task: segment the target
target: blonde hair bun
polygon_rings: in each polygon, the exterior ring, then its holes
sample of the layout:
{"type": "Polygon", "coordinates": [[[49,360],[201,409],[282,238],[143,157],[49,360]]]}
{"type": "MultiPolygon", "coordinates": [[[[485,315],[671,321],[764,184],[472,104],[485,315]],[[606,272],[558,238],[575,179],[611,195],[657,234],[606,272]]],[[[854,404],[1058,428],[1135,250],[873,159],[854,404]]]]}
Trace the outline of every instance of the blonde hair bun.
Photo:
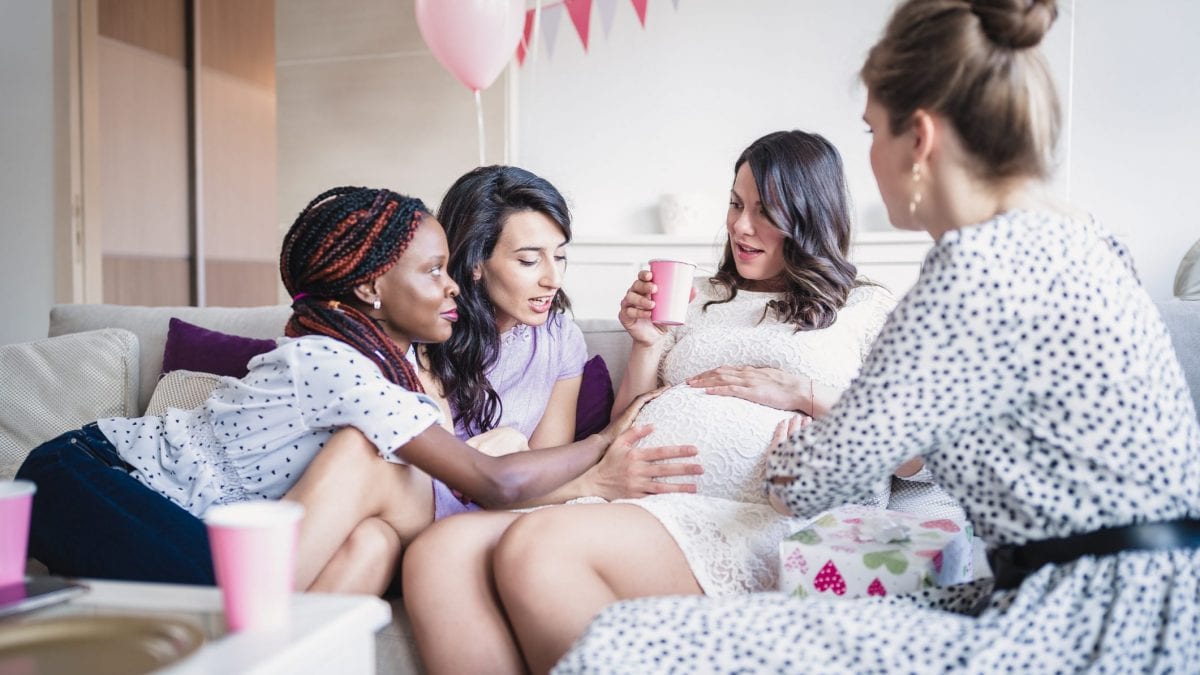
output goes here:
{"type": "Polygon", "coordinates": [[[994,43],[998,46],[1011,49],[1023,49],[1036,47],[1050,28],[1057,16],[1056,0],[969,0],[971,11],[978,17],[982,31],[994,43]]]}

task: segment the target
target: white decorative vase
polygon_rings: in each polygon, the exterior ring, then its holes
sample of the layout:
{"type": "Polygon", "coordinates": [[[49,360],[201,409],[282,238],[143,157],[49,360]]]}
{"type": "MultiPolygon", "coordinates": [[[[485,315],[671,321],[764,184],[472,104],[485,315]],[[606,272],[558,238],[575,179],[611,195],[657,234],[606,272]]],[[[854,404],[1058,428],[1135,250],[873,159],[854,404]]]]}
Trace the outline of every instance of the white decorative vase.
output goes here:
{"type": "Polygon", "coordinates": [[[714,234],[723,224],[723,211],[720,199],[706,192],[684,192],[682,193],[665,193],[660,197],[658,210],[660,223],[664,233],[674,236],[708,236],[714,234]]]}

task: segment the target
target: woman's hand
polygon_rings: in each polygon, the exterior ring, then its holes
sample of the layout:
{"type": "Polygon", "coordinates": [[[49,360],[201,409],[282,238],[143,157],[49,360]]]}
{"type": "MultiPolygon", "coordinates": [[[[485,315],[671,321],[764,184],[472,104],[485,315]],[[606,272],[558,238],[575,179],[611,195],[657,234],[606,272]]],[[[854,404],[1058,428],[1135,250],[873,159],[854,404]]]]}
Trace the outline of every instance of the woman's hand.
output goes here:
{"type": "Polygon", "coordinates": [[[651,391],[643,393],[636,397],[626,409],[612,419],[608,425],[598,434],[605,438],[607,444],[611,445],[615,442],[618,435],[631,428],[637,416],[645,404],[662,394],[668,388],[660,387],[651,391]]]}
{"type": "Polygon", "coordinates": [[[805,396],[810,390],[810,385],[806,378],[773,368],[746,366],[724,366],[698,374],[686,380],[689,386],[705,389],[708,394],[736,397],[778,409],[806,412],[812,411],[811,401],[805,396]]]}
{"type": "MultiPolygon", "coordinates": [[[[808,426],[813,419],[806,415],[794,415],[780,422],[777,426],[767,452],[772,452],[774,448],[783,443],[795,432],[808,426]]],[[[774,491],[768,491],[768,500],[771,506],[779,513],[783,515],[792,515],[790,510],[776,495],[774,491]]],[[[781,485],[791,482],[789,478],[774,478],[771,483],[781,485]]]]}
{"type": "Polygon", "coordinates": [[[652,426],[634,427],[618,435],[599,462],[585,476],[591,484],[589,493],[609,500],[641,497],[652,494],[685,492],[696,493],[696,485],[692,483],[674,483],[655,480],[664,477],[701,475],[704,469],[697,463],[665,462],[661,460],[695,456],[699,450],[693,446],[687,445],[641,448],[635,447],[637,442],[653,431],[652,426]]]}
{"type": "MultiPolygon", "coordinates": [[[[654,305],[651,295],[658,289],[652,281],[653,277],[649,270],[639,271],[638,277],[631,286],[622,300],[618,319],[630,335],[636,345],[651,346],[657,343],[666,332],[666,327],[654,324],[651,320],[651,311],[654,305]]],[[[692,287],[689,302],[695,297],[696,291],[692,287]]]]}
{"type": "Polygon", "coordinates": [[[528,439],[518,431],[510,427],[497,427],[466,440],[466,444],[482,453],[493,457],[497,457],[517,452],[529,450],[528,439]]]}
{"type": "Polygon", "coordinates": [[[918,456],[908,460],[895,470],[894,475],[900,478],[910,478],[920,472],[924,467],[924,461],[922,457],[918,456]]]}

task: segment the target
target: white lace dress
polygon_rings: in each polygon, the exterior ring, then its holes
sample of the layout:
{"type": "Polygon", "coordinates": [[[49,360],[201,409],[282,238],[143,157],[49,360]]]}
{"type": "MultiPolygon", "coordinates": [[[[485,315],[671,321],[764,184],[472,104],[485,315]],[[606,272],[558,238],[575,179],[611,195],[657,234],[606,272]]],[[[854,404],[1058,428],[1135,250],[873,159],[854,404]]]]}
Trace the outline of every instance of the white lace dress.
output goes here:
{"type": "MultiPolygon", "coordinates": [[[[688,444],[697,445],[705,472],[699,479],[697,494],[667,494],[626,501],[646,509],[663,523],[684,553],[703,591],[711,597],[775,589],[778,577],[777,543],[806,519],[781,517],[768,504],[763,490],[768,446],[777,423],[793,414],[735,397],[712,395],[686,385],[686,378],[723,365],[771,367],[809,377],[819,384],[842,389],[849,385],[893,305],[891,294],[877,286],[855,288],[834,324],[826,329],[796,332],[793,325],[780,323],[765,305],[780,294],[742,291],[730,302],[702,308],[706,301],[726,297],[724,289],[702,282],[685,324],[672,330],[660,373],[663,383],[672,387],[644,407],[636,424],[652,424],[656,430],[642,440],[642,446],[688,444]]],[[[874,493],[864,493],[854,501],[881,506],[887,504],[888,481],[882,481],[874,493]]]]}

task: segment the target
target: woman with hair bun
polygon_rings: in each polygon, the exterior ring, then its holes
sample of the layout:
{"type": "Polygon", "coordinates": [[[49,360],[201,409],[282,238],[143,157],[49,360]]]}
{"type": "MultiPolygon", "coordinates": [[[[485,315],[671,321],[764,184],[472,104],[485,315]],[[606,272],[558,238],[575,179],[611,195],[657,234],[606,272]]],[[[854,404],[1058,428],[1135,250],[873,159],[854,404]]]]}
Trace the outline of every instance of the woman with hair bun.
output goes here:
{"type": "Polygon", "coordinates": [[[1125,248],[1095,219],[1051,200],[1045,187],[1060,126],[1057,96],[1038,45],[1057,15],[1054,0],[909,0],[898,7],[861,71],[868,95],[864,118],[872,133],[871,164],[890,219],[897,228],[927,231],[936,239],[917,282],[893,312],[855,380],[825,416],[787,439],[771,453],[768,487],[778,509],[807,514],[842,503],[910,457],[923,456],[930,474],[961,503],[986,545],[995,577],[958,590],[962,604],[935,609],[915,595],[842,602],[763,595],[744,598],[639,600],[612,606],[596,619],[555,672],[801,672],[1194,672],[1200,654],[1200,427],[1163,322],[1137,278],[1125,248]]]}

